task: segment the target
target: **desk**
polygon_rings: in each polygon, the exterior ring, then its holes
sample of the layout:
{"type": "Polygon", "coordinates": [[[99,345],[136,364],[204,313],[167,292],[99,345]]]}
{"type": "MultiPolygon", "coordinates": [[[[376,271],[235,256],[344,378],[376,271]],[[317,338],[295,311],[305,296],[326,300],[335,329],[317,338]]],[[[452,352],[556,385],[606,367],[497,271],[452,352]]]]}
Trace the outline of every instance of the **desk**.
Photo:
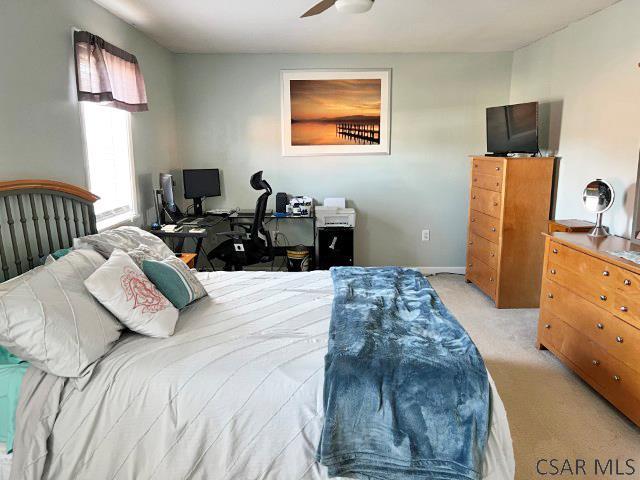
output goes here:
{"type": "MultiPolygon", "coordinates": [[[[291,215],[283,216],[278,216],[274,215],[268,211],[265,217],[265,228],[269,231],[269,225],[275,221],[277,231],[278,222],[282,220],[286,222],[309,222],[312,229],[313,240],[311,245],[303,245],[310,251],[311,259],[311,268],[315,269],[317,264],[316,260],[317,240],[316,218],[315,215],[307,216],[295,216],[291,215]]],[[[253,212],[241,210],[227,217],[232,231],[236,226],[245,225],[252,225],[254,216],[253,212]]],[[[300,244],[281,245],[277,245],[277,239],[274,239],[274,256],[287,256],[286,251],[288,247],[299,245],[300,244]]]]}
{"type": "MultiPolygon", "coordinates": [[[[219,225],[223,222],[228,222],[231,230],[233,230],[241,225],[252,225],[254,216],[253,211],[246,210],[246,211],[241,210],[230,215],[218,215],[206,214],[202,216],[194,217],[189,217],[200,221],[197,227],[206,229],[205,232],[197,233],[190,232],[187,225],[183,226],[183,231],[175,232],[165,232],[161,230],[146,230],[164,240],[171,239],[174,243],[173,250],[177,253],[182,253],[185,239],[189,238],[193,239],[196,244],[195,249],[196,258],[194,263],[197,265],[200,254],[204,254],[213,270],[216,270],[203,248],[203,242],[211,234],[209,230],[219,225]]],[[[312,229],[313,241],[312,245],[303,245],[310,250],[312,262],[311,261],[312,268],[316,268],[316,241],[317,235],[315,215],[309,216],[278,216],[268,213],[265,218],[265,226],[268,230],[269,225],[275,221],[276,228],[280,220],[287,222],[308,222],[312,229]]],[[[274,256],[285,257],[287,248],[298,244],[290,245],[274,245],[274,256]]]]}
{"type": "Polygon", "coordinates": [[[169,239],[173,241],[173,251],[178,254],[182,254],[185,239],[189,238],[193,239],[196,244],[195,249],[195,256],[192,261],[193,265],[197,265],[200,253],[203,253],[206,258],[206,253],[202,247],[204,239],[207,238],[208,234],[206,230],[199,233],[195,232],[191,232],[184,226],[184,231],[174,232],[167,232],[160,230],[152,230],[148,228],[146,230],[159,238],[163,240],[169,239]]]}

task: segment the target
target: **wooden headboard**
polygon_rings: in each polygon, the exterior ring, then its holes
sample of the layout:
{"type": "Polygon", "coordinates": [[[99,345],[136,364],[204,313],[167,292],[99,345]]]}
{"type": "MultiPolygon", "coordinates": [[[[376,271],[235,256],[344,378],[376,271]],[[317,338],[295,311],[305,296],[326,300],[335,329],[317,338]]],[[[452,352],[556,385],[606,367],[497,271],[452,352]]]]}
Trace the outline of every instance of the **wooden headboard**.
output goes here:
{"type": "Polygon", "coordinates": [[[70,247],[74,238],[97,233],[94,203],[99,198],[83,188],[61,182],[45,180],[14,180],[0,183],[0,265],[2,272],[1,281],[12,278],[38,266],[47,255],[57,250],[70,247]]]}

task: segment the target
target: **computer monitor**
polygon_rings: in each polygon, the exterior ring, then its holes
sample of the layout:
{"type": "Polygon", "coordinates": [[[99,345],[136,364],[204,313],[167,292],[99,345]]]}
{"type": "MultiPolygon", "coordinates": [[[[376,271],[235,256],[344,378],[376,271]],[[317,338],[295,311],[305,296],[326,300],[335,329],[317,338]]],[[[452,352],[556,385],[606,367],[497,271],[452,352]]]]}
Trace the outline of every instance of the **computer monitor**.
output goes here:
{"type": "Polygon", "coordinates": [[[185,199],[194,199],[194,212],[197,216],[202,214],[202,198],[221,196],[219,169],[184,169],[183,174],[184,193],[185,199]]]}

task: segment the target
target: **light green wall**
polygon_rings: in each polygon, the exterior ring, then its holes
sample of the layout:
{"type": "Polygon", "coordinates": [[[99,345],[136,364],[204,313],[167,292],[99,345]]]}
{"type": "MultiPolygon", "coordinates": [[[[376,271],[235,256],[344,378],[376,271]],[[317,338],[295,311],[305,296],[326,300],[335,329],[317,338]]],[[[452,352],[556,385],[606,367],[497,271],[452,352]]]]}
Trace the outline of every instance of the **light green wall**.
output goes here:
{"type": "Polygon", "coordinates": [[[75,92],[75,75],[73,67],[72,27],[88,30],[137,55],[145,78],[151,111],[132,115],[132,125],[135,161],[142,209],[147,211],[152,205],[151,178],[157,179],[157,172],[178,166],[177,162],[173,89],[173,66],[171,53],[90,0],[0,0],[0,57],[2,64],[0,75],[0,180],[27,178],[45,178],[86,185],[83,144],[78,105],[75,92]]]}
{"type": "Polygon", "coordinates": [[[637,27],[640,16],[640,3],[636,0],[624,0],[608,8],[544,39],[515,52],[512,71],[511,102],[537,101],[544,102],[543,119],[550,127],[549,143],[551,152],[560,155],[556,218],[595,218],[582,207],[581,196],[583,188],[592,178],[608,179],[616,189],[617,197],[613,210],[605,214],[605,224],[610,225],[615,234],[626,235],[630,232],[640,141],[640,70],[638,66],[640,47],[640,32],[637,27]]]}
{"type": "Polygon", "coordinates": [[[250,174],[262,168],[276,191],[311,195],[320,201],[327,196],[346,196],[358,210],[356,258],[361,265],[390,264],[436,267],[460,267],[464,265],[468,185],[468,154],[485,151],[484,107],[510,102],[542,101],[543,141],[561,156],[556,217],[588,218],[580,202],[580,191],[589,179],[602,176],[612,182],[618,193],[617,204],[605,219],[619,235],[629,233],[638,158],[638,130],[640,119],[637,54],[640,49],[640,35],[634,22],[640,15],[640,1],[625,0],[512,54],[256,55],[174,55],[90,0],[9,0],[0,2],[0,57],[4,63],[0,78],[0,178],[5,179],[43,177],[86,185],[80,116],[75,98],[71,34],[72,27],[90,30],[138,56],[145,76],[151,111],[133,115],[134,150],[142,210],[149,212],[158,172],[189,167],[220,167],[223,172],[223,198],[210,200],[209,206],[252,207],[256,196],[247,184],[250,174]],[[280,141],[280,70],[306,68],[393,68],[391,156],[282,157],[280,141]],[[430,228],[431,242],[420,242],[420,230],[430,228]]]}
{"type": "Polygon", "coordinates": [[[345,196],[358,211],[358,224],[356,236],[356,262],[365,265],[386,264],[437,267],[460,267],[464,266],[468,199],[468,155],[485,151],[485,107],[507,103],[509,95],[511,53],[491,54],[295,55],[176,55],[176,98],[180,156],[184,167],[219,167],[223,173],[223,198],[209,200],[209,207],[251,207],[257,195],[248,185],[249,175],[260,169],[276,191],[310,195],[321,201],[328,196],[345,196]],[[304,68],[393,68],[391,156],[281,157],[280,70],[304,68]],[[431,229],[431,242],[421,242],[422,228],[431,229]]]}

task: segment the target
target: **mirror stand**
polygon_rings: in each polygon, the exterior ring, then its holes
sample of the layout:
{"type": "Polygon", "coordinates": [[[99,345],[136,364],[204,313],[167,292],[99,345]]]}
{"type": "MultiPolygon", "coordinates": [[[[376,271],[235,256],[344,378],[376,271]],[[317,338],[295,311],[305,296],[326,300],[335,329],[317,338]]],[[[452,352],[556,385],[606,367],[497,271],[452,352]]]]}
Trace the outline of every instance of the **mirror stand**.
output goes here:
{"type": "Polygon", "coordinates": [[[603,212],[597,213],[596,224],[592,230],[588,234],[589,236],[594,237],[604,237],[609,236],[609,232],[607,227],[603,226],[603,212]]]}

